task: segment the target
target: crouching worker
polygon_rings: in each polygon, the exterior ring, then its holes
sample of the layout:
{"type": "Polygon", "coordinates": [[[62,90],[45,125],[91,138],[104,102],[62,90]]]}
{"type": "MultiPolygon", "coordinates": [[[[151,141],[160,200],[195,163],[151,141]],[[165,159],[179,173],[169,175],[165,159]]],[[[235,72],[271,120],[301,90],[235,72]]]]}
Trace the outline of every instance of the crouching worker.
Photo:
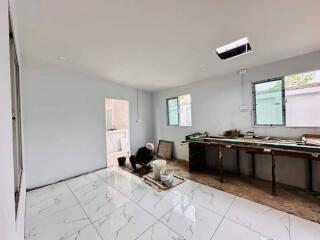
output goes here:
{"type": "Polygon", "coordinates": [[[136,164],[139,164],[143,166],[144,167],[154,159],[153,150],[154,152],[154,145],[151,143],[147,143],[145,147],[142,147],[138,149],[135,156],[133,155],[131,155],[130,160],[130,162],[132,166],[134,173],[137,169],[136,168],[136,164]]]}

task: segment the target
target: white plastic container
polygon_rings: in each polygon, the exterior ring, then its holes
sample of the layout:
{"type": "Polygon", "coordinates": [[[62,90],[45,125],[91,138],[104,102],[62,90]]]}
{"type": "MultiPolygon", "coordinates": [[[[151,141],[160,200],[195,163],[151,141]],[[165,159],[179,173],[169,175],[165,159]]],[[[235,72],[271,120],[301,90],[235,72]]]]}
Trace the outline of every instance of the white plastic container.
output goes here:
{"type": "Polygon", "coordinates": [[[161,170],[161,181],[163,185],[167,186],[171,186],[173,182],[173,178],[174,172],[173,170],[161,170]]]}
{"type": "Polygon", "coordinates": [[[166,160],[156,160],[152,162],[153,170],[153,178],[157,180],[161,180],[161,173],[160,175],[161,170],[167,169],[166,168],[166,160]]]}

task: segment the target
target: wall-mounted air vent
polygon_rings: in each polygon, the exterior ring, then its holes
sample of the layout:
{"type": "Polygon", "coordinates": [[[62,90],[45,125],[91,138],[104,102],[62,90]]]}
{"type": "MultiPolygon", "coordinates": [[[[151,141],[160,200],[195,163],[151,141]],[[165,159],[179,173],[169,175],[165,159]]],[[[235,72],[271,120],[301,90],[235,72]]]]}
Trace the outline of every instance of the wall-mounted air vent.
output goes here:
{"type": "Polygon", "coordinates": [[[247,37],[244,37],[244,38],[237,40],[233,42],[220,47],[216,49],[216,54],[221,58],[219,59],[225,60],[239,56],[253,51],[250,45],[249,41],[247,37]]]}

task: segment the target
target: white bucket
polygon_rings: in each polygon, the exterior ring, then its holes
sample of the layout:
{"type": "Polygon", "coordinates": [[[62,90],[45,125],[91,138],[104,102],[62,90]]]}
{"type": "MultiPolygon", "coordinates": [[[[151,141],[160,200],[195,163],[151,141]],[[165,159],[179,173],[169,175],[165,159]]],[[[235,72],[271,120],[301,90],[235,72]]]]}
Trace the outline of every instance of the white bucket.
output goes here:
{"type": "Polygon", "coordinates": [[[161,173],[160,175],[161,170],[162,170],[166,168],[166,160],[156,160],[152,162],[153,170],[153,178],[157,180],[160,180],[161,178],[161,173]]]}

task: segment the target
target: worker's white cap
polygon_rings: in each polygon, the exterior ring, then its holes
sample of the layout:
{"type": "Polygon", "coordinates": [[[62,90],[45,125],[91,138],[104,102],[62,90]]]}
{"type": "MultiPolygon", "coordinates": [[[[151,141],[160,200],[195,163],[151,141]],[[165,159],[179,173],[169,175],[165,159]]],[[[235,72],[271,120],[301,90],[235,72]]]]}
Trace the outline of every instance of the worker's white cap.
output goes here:
{"type": "Polygon", "coordinates": [[[146,146],[146,148],[152,151],[154,151],[154,144],[150,143],[147,143],[146,146]]]}

